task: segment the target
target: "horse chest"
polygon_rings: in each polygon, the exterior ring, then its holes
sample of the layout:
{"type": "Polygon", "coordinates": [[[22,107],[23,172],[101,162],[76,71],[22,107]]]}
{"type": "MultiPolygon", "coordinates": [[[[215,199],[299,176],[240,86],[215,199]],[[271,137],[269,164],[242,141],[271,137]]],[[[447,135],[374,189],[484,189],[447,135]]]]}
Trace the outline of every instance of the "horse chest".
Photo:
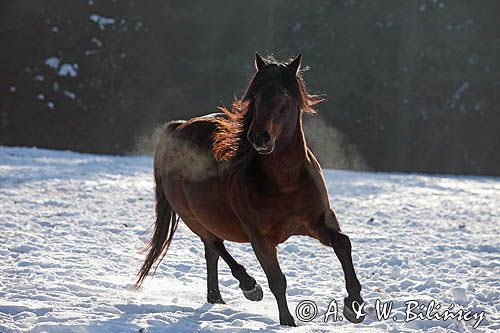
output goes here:
{"type": "Polygon", "coordinates": [[[251,222],[262,234],[276,244],[281,243],[291,236],[296,234],[300,234],[305,225],[315,221],[319,215],[323,213],[325,208],[321,199],[321,192],[315,187],[313,182],[307,181],[279,189],[271,187],[257,188],[248,195],[248,200],[245,205],[240,208],[247,214],[252,212],[251,222]]]}

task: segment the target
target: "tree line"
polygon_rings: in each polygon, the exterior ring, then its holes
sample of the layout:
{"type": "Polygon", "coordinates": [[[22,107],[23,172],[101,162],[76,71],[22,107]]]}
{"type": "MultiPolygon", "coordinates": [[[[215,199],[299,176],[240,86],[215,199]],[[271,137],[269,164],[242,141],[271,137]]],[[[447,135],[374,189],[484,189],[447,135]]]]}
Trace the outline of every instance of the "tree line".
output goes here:
{"type": "Polygon", "coordinates": [[[0,4],[0,120],[0,145],[25,145],[99,153],[128,154],[151,149],[148,138],[156,126],[164,121],[215,112],[218,105],[230,105],[234,97],[241,94],[254,70],[253,59],[255,51],[284,60],[303,52],[303,65],[311,67],[303,75],[311,92],[325,94],[328,101],[319,107],[319,115],[306,119],[306,134],[324,167],[440,173],[500,175],[500,67],[500,33],[496,16],[500,9],[499,1],[392,0],[296,1],[276,0],[244,2],[232,1],[171,1],[95,0],[63,2],[54,0],[5,1],[0,4]]]}

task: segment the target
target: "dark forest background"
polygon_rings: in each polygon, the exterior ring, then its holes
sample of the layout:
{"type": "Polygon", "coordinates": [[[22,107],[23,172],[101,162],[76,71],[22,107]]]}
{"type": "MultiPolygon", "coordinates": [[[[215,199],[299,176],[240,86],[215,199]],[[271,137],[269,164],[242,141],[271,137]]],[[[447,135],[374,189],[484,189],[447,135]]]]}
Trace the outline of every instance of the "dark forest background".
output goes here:
{"type": "Polygon", "coordinates": [[[439,0],[251,1],[112,1],[0,0],[0,145],[23,145],[101,153],[130,154],[150,149],[148,138],[157,125],[167,120],[215,112],[218,105],[230,105],[235,95],[240,95],[254,71],[254,51],[286,60],[302,51],[304,64],[311,67],[304,75],[311,92],[326,94],[328,101],[320,107],[320,114],[306,120],[307,135],[323,166],[339,168],[500,175],[500,0],[439,0]]]}

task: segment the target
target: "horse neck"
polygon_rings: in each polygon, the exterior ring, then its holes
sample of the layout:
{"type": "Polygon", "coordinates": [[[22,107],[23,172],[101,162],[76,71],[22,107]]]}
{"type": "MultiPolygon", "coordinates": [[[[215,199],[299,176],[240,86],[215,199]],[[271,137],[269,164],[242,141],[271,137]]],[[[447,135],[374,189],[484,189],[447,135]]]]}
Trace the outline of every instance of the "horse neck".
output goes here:
{"type": "Polygon", "coordinates": [[[285,189],[292,187],[297,184],[303,171],[305,161],[307,157],[307,148],[302,127],[301,115],[299,117],[296,128],[287,145],[268,155],[259,155],[260,165],[263,171],[269,179],[273,180],[279,188],[285,189]]]}

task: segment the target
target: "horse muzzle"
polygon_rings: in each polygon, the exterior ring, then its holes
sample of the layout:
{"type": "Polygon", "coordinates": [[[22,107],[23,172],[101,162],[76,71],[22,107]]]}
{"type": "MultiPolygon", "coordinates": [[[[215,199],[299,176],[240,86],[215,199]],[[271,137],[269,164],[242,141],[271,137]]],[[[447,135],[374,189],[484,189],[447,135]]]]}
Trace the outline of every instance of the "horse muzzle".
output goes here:
{"type": "Polygon", "coordinates": [[[274,144],[271,145],[257,146],[254,145],[255,150],[260,154],[263,155],[271,154],[274,150],[274,144]]]}

